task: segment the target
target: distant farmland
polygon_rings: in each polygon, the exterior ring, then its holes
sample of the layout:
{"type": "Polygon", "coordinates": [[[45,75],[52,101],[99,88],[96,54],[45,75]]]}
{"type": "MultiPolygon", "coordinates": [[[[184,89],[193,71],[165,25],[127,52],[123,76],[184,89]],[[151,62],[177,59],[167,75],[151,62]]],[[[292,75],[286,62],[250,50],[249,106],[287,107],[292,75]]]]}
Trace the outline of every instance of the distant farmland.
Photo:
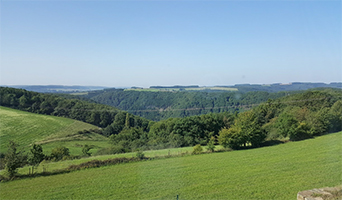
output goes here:
{"type": "Polygon", "coordinates": [[[154,92],[160,92],[162,91],[167,92],[184,91],[238,91],[238,89],[237,88],[221,87],[191,87],[187,88],[135,88],[125,89],[125,91],[137,91],[154,92]]]}

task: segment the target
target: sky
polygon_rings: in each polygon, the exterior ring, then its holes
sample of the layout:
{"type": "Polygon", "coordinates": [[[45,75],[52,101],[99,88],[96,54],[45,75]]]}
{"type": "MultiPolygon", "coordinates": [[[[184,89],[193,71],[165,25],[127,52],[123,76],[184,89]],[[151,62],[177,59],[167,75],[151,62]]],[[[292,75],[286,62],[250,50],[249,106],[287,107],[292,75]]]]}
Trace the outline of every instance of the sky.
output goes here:
{"type": "Polygon", "coordinates": [[[189,85],[212,86],[217,85],[286,83],[295,82],[342,82],[342,66],[341,1],[294,0],[244,1],[231,0],[221,1],[175,1],[84,1],[80,0],[74,1],[57,0],[53,1],[23,1],[1,0],[0,5],[0,85],[75,85],[121,87],[163,85],[189,85]]]}

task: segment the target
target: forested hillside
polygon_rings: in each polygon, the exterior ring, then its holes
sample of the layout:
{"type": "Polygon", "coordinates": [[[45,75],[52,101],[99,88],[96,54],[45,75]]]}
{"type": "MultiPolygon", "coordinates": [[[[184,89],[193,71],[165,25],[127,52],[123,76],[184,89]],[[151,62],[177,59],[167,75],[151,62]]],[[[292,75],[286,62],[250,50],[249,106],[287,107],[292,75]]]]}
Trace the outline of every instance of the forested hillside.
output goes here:
{"type": "Polygon", "coordinates": [[[276,100],[269,100],[248,111],[240,113],[214,113],[198,116],[193,116],[182,118],[171,118],[157,122],[151,125],[149,133],[136,129],[126,129],[118,134],[112,134],[110,138],[116,150],[144,148],[142,149],[156,149],[170,147],[175,147],[192,146],[197,144],[206,145],[213,143],[219,143],[226,147],[236,149],[246,146],[258,147],[264,145],[266,141],[282,139],[296,141],[332,132],[340,131],[342,128],[342,96],[341,90],[326,89],[322,91],[309,91],[284,97],[276,100]]]}
{"type": "MultiPolygon", "coordinates": [[[[110,126],[115,128],[111,130],[111,134],[119,133],[124,127],[128,128],[133,127],[140,128],[145,131],[148,131],[149,120],[136,116],[107,105],[103,105],[75,99],[68,99],[60,96],[49,94],[45,94],[27,91],[22,89],[17,89],[4,87],[0,87],[0,105],[3,106],[39,114],[51,115],[70,118],[85,122],[104,128],[110,126]]],[[[102,134],[106,135],[108,133],[104,132],[102,134]]]]}
{"type": "Polygon", "coordinates": [[[173,117],[185,117],[210,113],[231,112],[240,112],[246,110],[270,99],[275,99],[296,92],[281,92],[277,93],[259,92],[250,92],[246,93],[234,92],[156,92],[134,91],[128,91],[121,89],[106,89],[99,91],[93,91],[83,96],[99,103],[113,106],[139,116],[155,121],[164,120],[173,117]]]}

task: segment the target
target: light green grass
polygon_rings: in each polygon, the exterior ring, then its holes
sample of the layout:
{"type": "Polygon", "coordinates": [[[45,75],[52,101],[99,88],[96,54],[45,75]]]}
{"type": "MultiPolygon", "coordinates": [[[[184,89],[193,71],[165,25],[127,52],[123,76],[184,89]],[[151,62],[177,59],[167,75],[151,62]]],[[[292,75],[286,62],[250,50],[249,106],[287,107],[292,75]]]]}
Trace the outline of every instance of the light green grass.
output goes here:
{"type": "MultiPolygon", "coordinates": [[[[170,92],[181,91],[181,89],[179,88],[135,88],[129,88],[131,89],[126,89],[123,91],[132,91],[149,92],[170,92]]],[[[219,87],[200,87],[196,88],[181,88],[187,91],[196,91],[209,90],[213,90],[218,91],[216,90],[229,91],[238,91],[238,89],[237,88],[219,87]]]]}
{"type": "Polygon", "coordinates": [[[216,90],[231,91],[238,91],[238,89],[236,88],[220,87],[200,87],[198,88],[186,88],[185,90],[191,91],[206,90],[216,90]]]}
{"type": "Polygon", "coordinates": [[[161,89],[157,88],[135,88],[137,89],[129,88],[131,89],[126,89],[123,91],[132,91],[147,92],[164,92],[179,91],[179,89],[177,88],[171,88],[173,89],[169,88],[171,89],[167,88],[159,88],[161,89]]]}
{"type": "Polygon", "coordinates": [[[84,170],[63,174],[12,181],[0,184],[0,199],[175,199],[178,194],[180,199],[296,199],[297,192],[309,189],[341,185],[342,179],[342,132],[332,134],[298,142],[292,142],[275,146],[256,149],[181,157],[124,164],[84,170]]]}
{"type": "Polygon", "coordinates": [[[23,150],[28,150],[33,143],[42,144],[44,149],[45,145],[48,147],[57,146],[63,141],[69,141],[69,144],[81,141],[99,141],[106,142],[108,138],[97,134],[78,134],[78,131],[93,129],[97,129],[98,127],[89,124],[74,120],[65,118],[36,114],[17,110],[4,107],[0,107],[0,152],[6,152],[8,143],[11,140],[15,141],[23,150]]]}
{"type": "Polygon", "coordinates": [[[70,93],[70,95],[80,96],[81,95],[88,95],[89,92],[76,92],[74,93],[70,93]]]}

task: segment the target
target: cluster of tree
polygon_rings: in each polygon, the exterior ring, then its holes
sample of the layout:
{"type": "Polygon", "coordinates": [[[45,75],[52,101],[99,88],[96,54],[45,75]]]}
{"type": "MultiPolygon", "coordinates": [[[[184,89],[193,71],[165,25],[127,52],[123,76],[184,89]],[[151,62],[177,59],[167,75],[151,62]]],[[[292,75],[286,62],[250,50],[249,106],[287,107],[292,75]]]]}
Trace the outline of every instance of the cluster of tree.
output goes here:
{"type": "Polygon", "coordinates": [[[249,111],[239,114],[234,123],[230,128],[225,128],[220,131],[218,139],[223,146],[237,149],[247,145],[255,147],[262,145],[266,138],[272,139],[287,138],[293,141],[306,139],[311,137],[342,130],[342,101],[341,90],[326,90],[322,91],[310,91],[283,98],[278,100],[270,101],[249,111]]]}
{"type": "Polygon", "coordinates": [[[65,117],[85,122],[104,128],[109,127],[116,127],[109,132],[104,132],[105,135],[114,134],[119,133],[125,126],[127,115],[130,121],[129,125],[133,127],[138,127],[146,131],[148,127],[149,121],[143,118],[126,113],[128,112],[121,111],[111,106],[88,102],[83,100],[75,99],[71,99],[51,94],[45,94],[27,91],[22,89],[17,89],[4,87],[0,87],[0,105],[34,113],[65,117]]]}
{"type": "Polygon", "coordinates": [[[178,147],[193,146],[197,144],[206,145],[213,136],[217,136],[220,130],[224,127],[229,127],[233,122],[235,115],[227,112],[223,113],[214,113],[198,116],[194,116],[182,118],[172,118],[150,124],[149,132],[146,132],[140,128],[130,128],[126,127],[118,134],[112,134],[110,137],[110,141],[114,146],[111,153],[121,153],[129,151],[134,151],[137,149],[160,149],[174,147],[178,147]]]}
{"type": "Polygon", "coordinates": [[[236,92],[157,92],[135,91],[126,91],[122,89],[107,89],[100,91],[93,91],[84,96],[99,103],[113,106],[139,116],[155,121],[166,120],[164,119],[179,117],[185,117],[213,113],[243,111],[252,107],[269,99],[276,99],[288,95],[287,92],[274,93],[260,92],[250,92],[246,93],[236,92]]]}
{"type": "Polygon", "coordinates": [[[19,145],[13,141],[10,141],[9,143],[7,152],[1,156],[1,169],[5,169],[10,178],[16,174],[18,168],[28,165],[32,166],[32,173],[34,172],[34,168],[38,166],[43,160],[47,160],[56,161],[68,159],[79,158],[85,156],[89,156],[92,154],[89,152],[92,147],[88,145],[84,145],[82,149],[83,155],[78,156],[74,156],[70,155],[70,152],[68,148],[61,146],[57,147],[52,150],[50,155],[44,155],[42,146],[37,144],[33,144],[31,148],[29,153],[27,154],[23,151],[19,151],[19,145]]]}

